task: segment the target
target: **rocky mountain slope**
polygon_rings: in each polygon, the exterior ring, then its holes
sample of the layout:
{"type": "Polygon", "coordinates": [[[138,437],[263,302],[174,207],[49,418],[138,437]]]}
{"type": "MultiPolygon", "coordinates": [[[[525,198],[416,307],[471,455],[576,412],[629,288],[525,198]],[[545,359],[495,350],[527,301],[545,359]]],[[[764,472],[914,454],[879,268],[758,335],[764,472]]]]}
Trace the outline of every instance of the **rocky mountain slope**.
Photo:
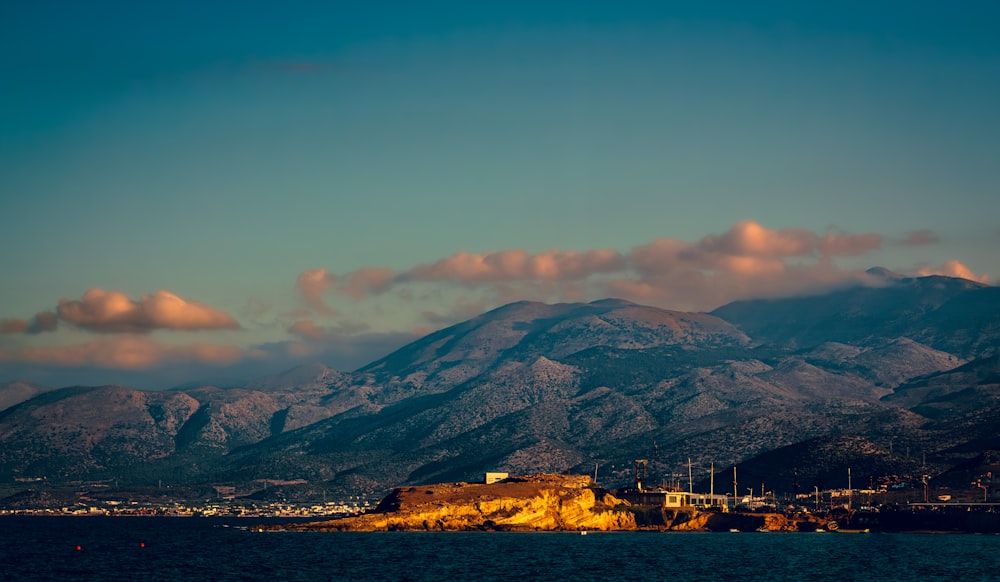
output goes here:
{"type": "Polygon", "coordinates": [[[887,275],[885,271],[876,271],[882,274],[882,282],[876,287],[857,286],[817,296],[783,299],[737,301],[714,310],[711,314],[736,325],[757,341],[802,348],[829,342],[838,342],[858,346],[874,346],[902,337],[965,358],[995,353],[1000,332],[1000,288],[964,279],[939,276],[909,278],[887,275]]]}
{"type": "Polygon", "coordinates": [[[143,392],[115,386],[67,388],[39,394],[0,411],[0,475],[1,479],[98,480],[143,484],[154,482],[251,484],[260,479],[308,480],[314,492],[379,495],[396,485],[475,480],[487,469],[521,474],[597,472],[602,486],[630,483],[634,459],[648,459],[656,480],[668,480],[692,463],[703,478],[710,463],[761,472],[786,487],[794,480],[773,459],[792,458],[802,487],[829,484],[850,464],[872,473],[944,473],[997,447],[999,409],[996,355],[1000,339],[1000,307],[995,288],[964,280],[939,277],[887,279],[879,286],[844,289],[816,297],[737,302],[707,314],[674,312],[613,299],[584,304],[514,303],[431,334],[355,372],[344,374],[316,364],[236,387],[189,386],[165,392],[143,392]]]}
{"type": "Polygon", "coordinates": [[[26,401],[38,395],[51,390],[51,388],[39,385],[34,383],[21,381],[12,381],[10,382],[0,383],[0,411],[4,410],[22,402],[26,401]]]}

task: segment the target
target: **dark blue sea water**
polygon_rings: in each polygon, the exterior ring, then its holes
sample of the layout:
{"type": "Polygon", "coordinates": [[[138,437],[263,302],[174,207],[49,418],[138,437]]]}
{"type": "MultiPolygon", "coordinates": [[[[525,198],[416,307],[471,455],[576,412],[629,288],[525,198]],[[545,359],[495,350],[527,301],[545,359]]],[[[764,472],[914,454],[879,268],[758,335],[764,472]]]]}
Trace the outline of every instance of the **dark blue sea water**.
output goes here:
{"type": "Polygon", "coordinates": [[[537,533],[258,533],[237,526],[252,526],[252,521],[190,518],[112,517],[0,517],[0,580],[107,581],[203,580],[207,581],[434,580],[725,580],[1000,580],[1000,535],[946,534],[744,533],[537,533]]]}

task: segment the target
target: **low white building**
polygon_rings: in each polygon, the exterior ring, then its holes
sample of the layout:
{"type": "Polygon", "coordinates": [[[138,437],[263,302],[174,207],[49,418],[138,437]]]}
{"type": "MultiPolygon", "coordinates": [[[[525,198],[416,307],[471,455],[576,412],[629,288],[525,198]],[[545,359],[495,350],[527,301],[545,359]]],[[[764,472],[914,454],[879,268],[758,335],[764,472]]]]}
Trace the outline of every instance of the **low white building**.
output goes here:
{"type": "Polygon", "coordinates": [[[728,504],[728,498],[724,495],[714,495],[702,493],[693,493],[682,491],[645,490],[622,492],[617,495],[635,505],[656,506],[667,508],[695,507],[700,508],[714,507],[725,508],[728,504]]]}
{"type": "Polygon", "coordinates": [[[486,472],[485,475],[485,484],[492,484],[507,479],[509,476],[509,474],[505,472],[486,472]]]}

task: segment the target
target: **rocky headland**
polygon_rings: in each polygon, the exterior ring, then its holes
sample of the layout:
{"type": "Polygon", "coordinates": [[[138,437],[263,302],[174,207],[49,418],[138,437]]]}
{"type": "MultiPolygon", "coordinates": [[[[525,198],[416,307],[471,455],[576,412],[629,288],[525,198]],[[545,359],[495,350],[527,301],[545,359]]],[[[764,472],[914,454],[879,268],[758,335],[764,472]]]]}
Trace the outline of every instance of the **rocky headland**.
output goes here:
{"type": "Polygon", "coordinates": [[[276,526],[268,529],[303,531],[345,531],[360,532],[383,531],[638,531],[642,530],[661,531],[813,531],[825,527],[825,521],[810,515],[788,516],[777,514],[735,514],[698,511],[692,508],[672,509],[635,506],[605,490],[592,486],[589,476],[546,474],[527,477],[514,477],[492,484],[464,482],[395,488],[373,511],[360,515],[324,521],[276,526]]]}

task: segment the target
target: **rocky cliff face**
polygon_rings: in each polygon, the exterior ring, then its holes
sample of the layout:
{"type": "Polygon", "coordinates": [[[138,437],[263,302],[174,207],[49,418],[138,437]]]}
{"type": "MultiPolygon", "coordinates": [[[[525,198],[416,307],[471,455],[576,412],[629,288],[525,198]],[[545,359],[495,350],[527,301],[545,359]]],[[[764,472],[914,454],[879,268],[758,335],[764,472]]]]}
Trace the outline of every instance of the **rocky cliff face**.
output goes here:
{"type": "Polygon", "coordinates": [[[397,488],[379,504],[375,511],[364,515],[329,521],[288,526],[283,529],[322,531],[468,531],[472,530],[521,531],[633,530],[637,528],[634,514],[621,508],[626,504],[609,493],[590,487],[590,477],[566,475],[538,475],[492,484],[455,483],[413,487],[397,488]]]}
{"type": "Polygon", "coordinates": [[[746,514],[702,512],[692,508],[671,509],[634,506],[602,489],[592,487],[588,476],[548,474],[514,478],[495,484],[452,483],[394,489],[371,513],[336,520],[262,528],[301,531],[616,531],[656,530],[661,531],[815,531],[827,527],[827,520],[808,515],[746,514]]]}

